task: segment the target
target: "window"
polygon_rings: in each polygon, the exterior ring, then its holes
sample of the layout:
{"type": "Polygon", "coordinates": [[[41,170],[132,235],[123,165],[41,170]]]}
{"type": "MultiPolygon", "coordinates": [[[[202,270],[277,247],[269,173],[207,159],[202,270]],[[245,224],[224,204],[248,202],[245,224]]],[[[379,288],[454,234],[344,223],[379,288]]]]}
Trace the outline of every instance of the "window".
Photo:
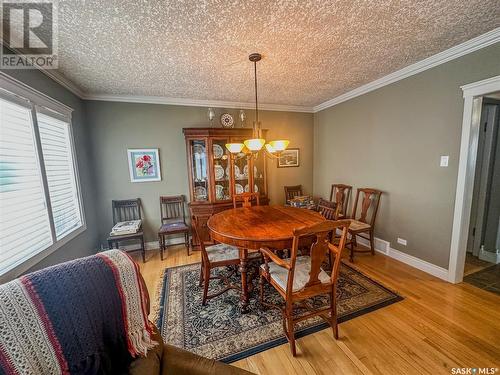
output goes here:
{"type": "Polygon", "coordinates": [[[8,275],[14,277],[26,270],[42,258],[85,229],[81,206],[77,174],[72,142],[70,112],[60,113],[39,104],[33,98],[28,98],[0,89],[0,277],[8,275]]]}

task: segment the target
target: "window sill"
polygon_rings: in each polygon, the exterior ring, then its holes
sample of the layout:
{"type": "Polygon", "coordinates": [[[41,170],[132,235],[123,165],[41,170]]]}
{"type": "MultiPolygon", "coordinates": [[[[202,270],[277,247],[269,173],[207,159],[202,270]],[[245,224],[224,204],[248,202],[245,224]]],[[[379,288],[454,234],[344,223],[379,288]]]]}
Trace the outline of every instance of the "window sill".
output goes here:
{"type": "Polygon", "coordinates": [[[14,279],[21,275],[54,252],[74,239],[81,234],[86,231],[87,227],[84,223],[83,225],[76,229],[71,232],[63,238],[50,246],[46,249],[37,254],[20,264],[9,270],[5,273],[0,275],[0,285],[14,279]]]}

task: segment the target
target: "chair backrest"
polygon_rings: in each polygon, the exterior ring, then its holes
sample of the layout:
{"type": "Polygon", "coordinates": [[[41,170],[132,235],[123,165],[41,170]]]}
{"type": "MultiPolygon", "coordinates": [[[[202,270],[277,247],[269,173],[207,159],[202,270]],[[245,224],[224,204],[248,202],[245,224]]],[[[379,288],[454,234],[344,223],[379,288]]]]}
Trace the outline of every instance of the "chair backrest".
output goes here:
{"type": "Polygon", "coordinates": [[[287,286],[287,294],[291,294],[293,290],[293,282],[295,270],[296,260],[301,240],[305,237],[313,237],[314,241],[310,248],[310,269],[309,278],[304,287],[299,293],[308,293],[308,289],[312,288],[312,295],[320,290],[327,289],[332,285],[336,284],[340,268],[341,253],[345,246],[350,220],[344,220],[332,221],[328,220],[311,226],[299,228],[293,231],[294,236],[290,260],[291,267],[289,271],[287,286]],[[321,267],[326,258],[331,253],[335,256],[332,266],[332,271],[329,283],[322,283],[319,278],[321,267]],[[338,229],[342,231],[338,245],[335,245],[329,242],[330,234],[338,229]]]}
{"type": "Polygon", "coordinates": [[[302,196],[303,195],[302,190],[302,186],[300,185],[296,185],[292,186],[284,186],[285,196],[285,202],[287,203],[292,199],[298,196],[302,196]]]}
{"type": "Polygon", "coordinates": [[[252,193],[250,192],[247,192],[239,194],[234,194],[233,197],[233,207],[236,208],[241,201],[241,207],[250,207],[252,206],[252,202],[255,202],[255,205],[259,206],[260,204],[260,193],[256,192],[252,193]]]}
{"type": "Polygon", "coordinates": [[[352,190],[352,186],[343,184],[332,184],[331,189],[330,197],[330,201],[334,201],[339,206],[339,213],[346,216],[347,214],[348,205],[352,190]]]}
{"type": "Polygon", "coordinates": [[[141,202],[139,198],[134,199],[120,200],[112,200],[113,223],[116,224],[119,222],[142,219],[141,206],[141,202]]]}
{"type": "Polygon", "coordinates": [[[328,220],[337,220],[338,218],[339,209],[338,205],[334,202],[328,201],[322,198],[321,197],[318,203],[317,210],[323,217],[324,217],[328,220]]]}
{"type": "Polygon", "coordinates": [[[211,216],[210,214],[197,214],[192,216],[192,228],[194,229],[194,233],[200,245],[202,256],[205,262],[208,262],[208,255],[206,251],[206,246],[214,244],[215,243],[211,240],[207,224],[207,222],[211,216]]]}
{"type": "Polygon", "coordinates": [[[374,225],[379,206],[382,191],[376,189],[368,188],[359,188],[358,187],[351,218],[369,224],[373,227],[374,225]],[[362,198],[359,211],[359,216],[358,213],[358,205],[361,198],[362,198]]]}
{"type": "Polygon", "coordinates": [[[160,207],[161,223],[164,224],[168,222],[178,221],[182,220],[186,224],[185,207],[185,199],[183,195],[176,196],[160,196],[160,207]]]}

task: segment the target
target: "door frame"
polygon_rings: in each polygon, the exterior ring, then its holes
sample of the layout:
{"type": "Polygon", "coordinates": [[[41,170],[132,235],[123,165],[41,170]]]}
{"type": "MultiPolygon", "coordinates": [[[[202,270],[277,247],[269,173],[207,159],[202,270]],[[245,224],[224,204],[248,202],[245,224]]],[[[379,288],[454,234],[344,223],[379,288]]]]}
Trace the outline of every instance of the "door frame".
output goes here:
{"type": "Polygon", "coordinates": [[[480,122],[482,102],[482,96],[498,91],[500,91],[500,75],[491,78],[461,86],[463,92],[464,102],[464,106],[461,141],[455,202],[452,231],[448,272],[448,281],[454,283],[458,283],[462,281],[463,277],[471,210],[472,197],[473,191],[480,126],[480,122]]]}

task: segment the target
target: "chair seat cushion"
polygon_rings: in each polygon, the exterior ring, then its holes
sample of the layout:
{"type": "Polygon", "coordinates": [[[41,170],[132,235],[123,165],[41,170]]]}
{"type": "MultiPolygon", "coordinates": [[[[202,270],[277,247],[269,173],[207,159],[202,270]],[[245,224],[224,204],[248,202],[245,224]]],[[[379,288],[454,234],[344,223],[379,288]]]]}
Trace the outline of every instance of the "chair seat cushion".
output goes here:
{"type": "MultiPolygon", "coordinates": [[[[298,256],[296,259],[295,269],[293,283],[293,292],[301,290],[309,280],[309,276],[311,268],[311,260],[309,256],[298,256]]],[[[269,273],[271,278],[286,292],[286,288],[288,279],[288,270],[279,266],[273,262],[269,262],[269,273]]],[[[318,279],[323,283],[327,285],[330,281],[330,276],[321,268],[318,279]]],[[[265,270],[265,265],[263,264],[260,267],[265,270]]],[[[290,262],[289,258],[284,261],[290,262]]]]}
{"type": "Polygon", "coordinates": [[[171,233],[185,231],[189,230],[189,227],[183,222],[174,222],[170,223],[167,223],[162,225],[159,230],[158,233],[171,233]]]}
{"type": "Polygon", "coordinates": [[[351,219],[350,222],[349,230],[354,231],[362,231],[370,229],[371,227],[369,224],[356,220],[351,219]]]}
{"type": "Polygon", "coordinates": [[[220,243],[218,244],[206,247],[207,254],[210,262],[217,262],[233,260],[239,260],[239,252],[238,248],[233,246],[220,243]]]}

